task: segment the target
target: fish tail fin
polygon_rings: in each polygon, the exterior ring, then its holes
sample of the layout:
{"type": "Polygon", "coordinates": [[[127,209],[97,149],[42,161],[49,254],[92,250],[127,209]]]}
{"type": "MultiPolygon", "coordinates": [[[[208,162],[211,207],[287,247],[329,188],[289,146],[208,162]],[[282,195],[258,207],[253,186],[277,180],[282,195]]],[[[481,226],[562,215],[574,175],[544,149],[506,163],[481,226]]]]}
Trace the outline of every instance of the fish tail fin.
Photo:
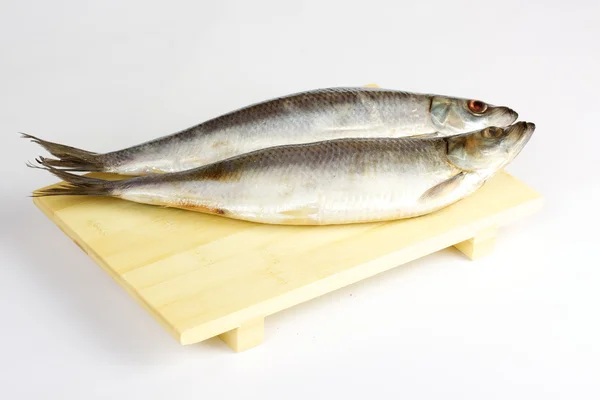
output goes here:
{"type": "Polygon", "coordinates": [[[68,171],[78,171],[89,172],[104,171],[104,164],[102,159],[102,155],[84,150],[64,145],[43,140],[29,134],[21,133],[21,137],[29,139],[33,142],[38,144],[58,159],[40,157],[39,163],[47,167],[52,167],[61,168],[68,171]]]}
{"type": "Polygon", "coordinates": [[[46,170],[63,180],[67,184],[38,190],[32,194],[32,197],[40,197],[66,195],[87,196],[113,196],[120,181],[113,181],[94,178],[79,175],[64,171],[53,167],[45,166],[37,166],[32,164],[28,164],[29,167],[46,170]]]}

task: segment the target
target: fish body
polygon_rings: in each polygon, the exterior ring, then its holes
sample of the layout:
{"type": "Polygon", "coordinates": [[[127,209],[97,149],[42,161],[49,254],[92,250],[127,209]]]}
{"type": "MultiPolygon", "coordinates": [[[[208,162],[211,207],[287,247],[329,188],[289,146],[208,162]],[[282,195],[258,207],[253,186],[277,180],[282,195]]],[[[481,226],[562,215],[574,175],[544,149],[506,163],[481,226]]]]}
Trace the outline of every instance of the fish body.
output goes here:
{"type": "Polygon", "coordinates": [[[347,138],[391,138],[415,136],[439,137],[478,130],[490,126],[507,126],[516,120],[518,114],[509,108],[489,105],[480,101],[375,88],[331,88],[309,91],[285,96],[252,105],[215,118],[185,130],[128,148],[104,154],[98,154],[46,141],[26,135],[47,149],[56,159],[42,158],[43,165],[74,171],[101,171],[129,175],[141,175],[185,171],[264,148],[347,138]]]}
{"type": "Polygon", "coordinates": [[[107,195],[141,203],[188,209],[243,220],[272,224],[303,225],[324,225],[391,220],[419,216],[441,209],[471,194],[514,158],[528,141],[535,128],[533,124],[522,122],[503,129],[494,127],[470,133],[437,138],[373,138],[341,139],[297,145],[278,146],[259,150],[191,170],[160,175],[141,176],[120,181],[104,181],[71,174],[67,172],[50,169],[58,176],[70,182],[71,186],[54,188],[43,191],[37,195],[107,195]]]}

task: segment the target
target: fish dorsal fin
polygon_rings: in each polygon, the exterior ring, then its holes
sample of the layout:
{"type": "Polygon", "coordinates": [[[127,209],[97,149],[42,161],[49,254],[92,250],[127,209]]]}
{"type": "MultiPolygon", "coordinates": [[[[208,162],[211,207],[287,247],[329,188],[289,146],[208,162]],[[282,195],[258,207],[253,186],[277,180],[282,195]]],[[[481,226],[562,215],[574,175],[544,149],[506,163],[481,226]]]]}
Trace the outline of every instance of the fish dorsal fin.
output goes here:
{"type": "Polygon", "coordinates": [[[467,172],[461,172],[456,175],[432,187],[422,194],[419,200],[422,201],[430,201],[442,197],[456,189],[467,175],[467,172]]]}
{"type": "Polygon", "coordinates": [[[403,138],[418,139],[430,139],[439,138],[441,137],[439,133],[437,132],[432,132],[434,133],[417,134],[405,136],[403,136],[403,138]]]}

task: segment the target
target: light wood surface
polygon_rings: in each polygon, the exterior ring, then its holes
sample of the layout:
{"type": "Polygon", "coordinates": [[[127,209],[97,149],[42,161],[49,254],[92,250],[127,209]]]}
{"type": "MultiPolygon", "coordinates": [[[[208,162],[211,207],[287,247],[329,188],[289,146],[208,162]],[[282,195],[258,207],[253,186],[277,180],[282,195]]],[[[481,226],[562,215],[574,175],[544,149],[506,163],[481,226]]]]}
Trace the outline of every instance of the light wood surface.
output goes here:
{"type": "Polygon", "coordinates": [[[264,338],[264,317],[259,317],[245,322],[241,326],[237,328],[219,335],[219,338],[229,345],[234,351],[238,352],[246,350],[256,346],[262,343],[264,338]]]}
{"type": "MultiPolygon", "coordinates": [[[[140,204],[112,198],[67,196],[34,198],[34,203],[182,344],[192,344],[218,335],[236,350],[246,349],[262,342],[264,317],[436,251],[454,245],[470,257],[479,257],[491,249],[496,228],[532,213],[542,206],[542,198],[537,192],[505,172],[500,172],[473,195],[445,209],[423,217],[389,222],[338,226],[306,227],[264,225],[182,210],[140,204]]],[[[111,179],[110,175],[90,174],[111,179]]]]}
{"type": "Polygon", "coordinates": [[[490,226],[479,231],[471,238],[465,241],[455,244],[454,246],[471,259],[475,260],[490,254],[494,249],[497,230],[497,226],[490,226]]]}

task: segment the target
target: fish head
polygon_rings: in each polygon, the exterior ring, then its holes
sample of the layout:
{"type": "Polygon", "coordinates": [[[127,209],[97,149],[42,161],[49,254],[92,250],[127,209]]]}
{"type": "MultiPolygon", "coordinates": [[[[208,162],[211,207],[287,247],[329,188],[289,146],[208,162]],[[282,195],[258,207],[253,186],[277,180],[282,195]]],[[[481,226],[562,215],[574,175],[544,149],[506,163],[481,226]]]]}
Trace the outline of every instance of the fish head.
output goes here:
{"type": "Polygon", "coordinates": [[[535,125],[530,122],[519,122],[507,127],[488,127],[478,131],[446,138],[448,160],[457,167],[465,171],[496,170],[502,168],[512,161],[521,151],[530,139],[535,129],[535,125]]]}
{"type": "Polygon", "coordinates": [[[439,132],[445,135],[460,133],[470,132],[491,126],[504,127],[513,123],[518,119],[518,114],[510,108],[503,106],[497,106],[478,100],[473,100],[440,96],[433,96],[431,101],[430,112],[431,121],[435,129],[439,132]]]}

